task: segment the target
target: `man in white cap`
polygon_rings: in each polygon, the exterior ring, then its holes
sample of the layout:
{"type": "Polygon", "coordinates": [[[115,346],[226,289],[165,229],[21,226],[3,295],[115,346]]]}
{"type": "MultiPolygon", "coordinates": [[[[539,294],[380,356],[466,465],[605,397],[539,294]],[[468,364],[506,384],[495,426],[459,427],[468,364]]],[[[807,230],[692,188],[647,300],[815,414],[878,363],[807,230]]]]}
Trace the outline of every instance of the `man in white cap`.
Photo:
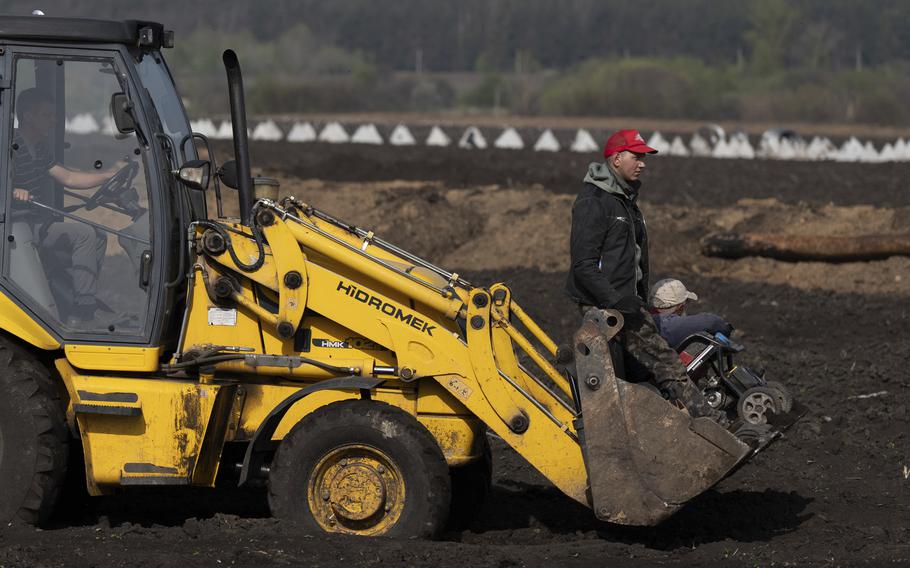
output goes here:
{"type": "Polygon", "coordinates": [[[681,343],[685,338],[696,332],[721,333],[728,337],[733,332],[733,326],[721,317],[712,313],[703,313],[691,315],[686,314],[686,307],[688,303],[697,301],[699,296],[688,290],[680,280],[668,278],[656,282],[650,291],[649,302],[654,321],[660,334],[670,346],[675,347],[681,343]]]}

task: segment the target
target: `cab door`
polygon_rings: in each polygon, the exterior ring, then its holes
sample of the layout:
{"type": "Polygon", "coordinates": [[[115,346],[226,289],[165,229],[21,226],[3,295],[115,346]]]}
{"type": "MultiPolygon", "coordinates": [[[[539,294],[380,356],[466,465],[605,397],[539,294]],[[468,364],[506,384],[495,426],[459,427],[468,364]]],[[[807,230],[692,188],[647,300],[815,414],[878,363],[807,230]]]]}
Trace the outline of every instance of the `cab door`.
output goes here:
{"type": "Polygon", "coordinates": [[[3,210],[2,272],[0,286],[64,342],[102,340],[106,343],[148,344],[153,336],[162,278],[159,259],[165,257],[153,231],[160,173],[150,136],[151,130],[139,104],[134,104],[135,131],[123,133],[118,130],[111,107],[112,100],[134,99],[138,93],[125,52],[116,48],[59,49],[37,46],[9,46],[4,53],[8,86],[2,93],[2,159],[5,164],[0,177],[0,200],[3,210]]]}

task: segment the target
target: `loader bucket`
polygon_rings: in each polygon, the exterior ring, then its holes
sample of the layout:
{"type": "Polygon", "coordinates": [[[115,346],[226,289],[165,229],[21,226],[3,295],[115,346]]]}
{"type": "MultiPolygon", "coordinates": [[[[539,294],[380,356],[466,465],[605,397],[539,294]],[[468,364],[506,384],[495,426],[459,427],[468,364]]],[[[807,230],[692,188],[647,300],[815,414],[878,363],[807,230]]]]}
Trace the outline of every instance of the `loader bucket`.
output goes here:
{"type": "Polygon", "coordinates": [[[590,503],[598,519],[625,525],[651,526],[670,516],[686,502],[703,492],[725,477],[754,450],[710,419],[693,417],[663,398],[652,386],[628,382],[615,376],[608,343],[622,327],[622,317],[616,312],[590,309],[575,337],[575,353],[581,420],[578,428],[589,481],[590,503]]]}

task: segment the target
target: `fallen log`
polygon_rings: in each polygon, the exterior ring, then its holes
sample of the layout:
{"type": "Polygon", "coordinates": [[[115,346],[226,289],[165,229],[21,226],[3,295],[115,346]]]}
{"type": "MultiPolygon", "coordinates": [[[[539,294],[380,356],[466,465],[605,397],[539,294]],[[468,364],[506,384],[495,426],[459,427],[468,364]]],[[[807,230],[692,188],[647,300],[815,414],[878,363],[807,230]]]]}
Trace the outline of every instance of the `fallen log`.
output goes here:
{"type": "Polygon", "coordinates": [[[910,233],[879,235],[845,236],[822,236],[757,233],[719,233],[705,237],[702,241],[702,253],[707,256],[736,259],[751,256],[757,256],[789,261],[852,262],[884,259],[893,256],[910,256],[910,233]]]}

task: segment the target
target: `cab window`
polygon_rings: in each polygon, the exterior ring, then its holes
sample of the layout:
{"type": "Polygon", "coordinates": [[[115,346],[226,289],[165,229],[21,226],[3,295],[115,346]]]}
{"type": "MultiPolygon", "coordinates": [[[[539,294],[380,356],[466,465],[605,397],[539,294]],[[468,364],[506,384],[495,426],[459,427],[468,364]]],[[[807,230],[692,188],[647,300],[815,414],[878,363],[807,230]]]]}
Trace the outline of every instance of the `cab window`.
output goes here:
{"type": "Polygon", "coordinates": [[[130,86],[115,57],[67,58],[20,54],[13,61],[13,113],[7,189],[7,214],[4,277],[13,283],[25,301],[65,337],[77,334],[139,334],[146,329],[149,299],[148,276],[152,240],[144,147],[140,134],[118,132],[111,109],[112,98],[120,93],[129,96],[130,86]]]}

